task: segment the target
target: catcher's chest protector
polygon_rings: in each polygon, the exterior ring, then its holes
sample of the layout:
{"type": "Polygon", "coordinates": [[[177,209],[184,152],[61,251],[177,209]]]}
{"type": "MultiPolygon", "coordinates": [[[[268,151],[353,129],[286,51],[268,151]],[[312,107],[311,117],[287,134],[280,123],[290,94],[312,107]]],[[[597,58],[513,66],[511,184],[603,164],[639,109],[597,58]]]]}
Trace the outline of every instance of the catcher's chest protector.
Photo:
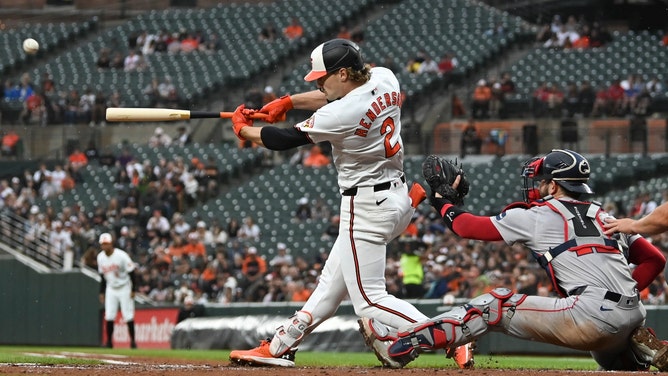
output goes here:
{"type": "Polygon", "coordinates": [[[597,218],[597,214],[601,208],[599,203],[595,202],[588,203],[583,202],[560,201],[553,198],[549,198],[543,203],[555,212],[560,214],[567,225],[565,228],[564,239],[568,239],[563,243],[550,249],[541,255],[535,252],[533,254],[540,265],[545,269],[553,283],[556,290],[561,292],[566,295],[558,286],[553,270],[550,264],[553,259],[565,251],[577,251],[586,248],[595,248],[602,252],[613,253],[621,252],[621,249],[616,240],[607,238],[603,233],[597,218]],[[568,237],[571,229],[575,236],[568,237]]]}

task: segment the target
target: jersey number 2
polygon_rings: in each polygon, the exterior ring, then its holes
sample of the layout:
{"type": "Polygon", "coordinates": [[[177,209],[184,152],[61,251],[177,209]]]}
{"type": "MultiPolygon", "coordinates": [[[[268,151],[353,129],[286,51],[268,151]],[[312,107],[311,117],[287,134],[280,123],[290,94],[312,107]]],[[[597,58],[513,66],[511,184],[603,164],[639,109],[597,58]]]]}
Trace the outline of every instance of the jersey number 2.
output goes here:
{"type": "Polygon", "coordinates": [[[384,139],[385,155],[387,159],[393,156],[400,150],[401,146],[399,142],[396,142],[393,146],[391,139],[395,131],[395,124],[393,118],[389,117],[383,121],[381,129],[381,135],[384,135],[384,139]]]}

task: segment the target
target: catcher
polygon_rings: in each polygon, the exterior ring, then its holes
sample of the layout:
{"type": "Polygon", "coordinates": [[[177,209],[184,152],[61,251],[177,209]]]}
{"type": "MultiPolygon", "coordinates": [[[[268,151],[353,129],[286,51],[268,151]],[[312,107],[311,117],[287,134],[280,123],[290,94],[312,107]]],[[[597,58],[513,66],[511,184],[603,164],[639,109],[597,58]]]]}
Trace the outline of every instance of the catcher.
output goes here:
{"type": "MultiPolygon", "coordinates": [[[[522,168],[524,201],[511,204],[498,215],[491,217],[475,216],[459,207],[468,191],[468,182],[460,168],[435,156],[428,157],[423,166],[423,173],[432,190],[431,203],[454,233],[463,238],[524,244],[547,273],[559,297],[530,296],[516,293],[506,288],[497,288],[472,300],[467,304],[423,322],[400,328],[397,339],[388,347],[389,355],[395,357],[417,356],[420,351],[457,346],[467,343],[493,330],[519,338],[538,341],[590,352],[602,370],[647,370],[651,364],[662,371],[668,371],[668,347],[656,338],[651,331],[643,327],[646,312],[638,296],[638,287],[646,287],[665,266],[665,259],[658,249],[641,236],[622,235],[616,239],[605,235],[602,225],[609,216],[598,203],[582,200],[585,195],[593,193],[587,183],[590,172],[589,163],[582,155],[570,150],[553,150],[547,155],[527,161],[522,168]],[[632,276],[629,262],[639,265],[632,276]],[[628,259],[623,251],[628,245],[628,259]]],[[[369,330],[366,335],[372,338],[377,335],[369,330]]]]}

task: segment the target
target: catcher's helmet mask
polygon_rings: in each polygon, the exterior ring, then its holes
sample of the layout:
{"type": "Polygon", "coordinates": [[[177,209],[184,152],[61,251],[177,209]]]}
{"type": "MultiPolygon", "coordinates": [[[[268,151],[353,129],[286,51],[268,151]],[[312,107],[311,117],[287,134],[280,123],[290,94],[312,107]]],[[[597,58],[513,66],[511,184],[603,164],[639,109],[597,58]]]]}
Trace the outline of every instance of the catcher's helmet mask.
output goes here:
{"type": "Polygon", "coordinates": [[[335,72],[342,68],[352,68],[353,70],[360,71],[364,69],[364,63],[361,55],[359,46],[355,43],[346,39],[338,38],[326,42],[320,45],[313,50],[311,54],[311,61],[312,69],[304,78],[305,81],[313,81],[330,73],[335,72]]]}
{"type": "Polygon", "coordinates": [[[522,174],[524,181],[523,195],[526,202],[530,202],[541,197],[536,197],[537,193],[536,184],[543,180],[553,180],[568,192],[578,194],[591,194],[595,192],[586,184],[589,179],[590,173],[590,166],[587,160],[583,156],[576,152],[570,150],[558,149],[554,149],[542,158],[533,158],[526,162],[523,166],[522,174]]]}

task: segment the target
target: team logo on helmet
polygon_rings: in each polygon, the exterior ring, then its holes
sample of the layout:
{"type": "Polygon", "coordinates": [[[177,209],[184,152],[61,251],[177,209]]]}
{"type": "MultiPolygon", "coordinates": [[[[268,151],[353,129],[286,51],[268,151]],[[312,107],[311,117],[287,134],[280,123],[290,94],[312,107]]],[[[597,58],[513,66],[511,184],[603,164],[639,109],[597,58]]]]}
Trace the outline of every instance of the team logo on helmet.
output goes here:
{"type": "Polygon", "coordinates": [[[590,173],[590,167],[587,160],[581,160],[578,167],[581,174],[585,175],[589,175],[590,173]]]}

